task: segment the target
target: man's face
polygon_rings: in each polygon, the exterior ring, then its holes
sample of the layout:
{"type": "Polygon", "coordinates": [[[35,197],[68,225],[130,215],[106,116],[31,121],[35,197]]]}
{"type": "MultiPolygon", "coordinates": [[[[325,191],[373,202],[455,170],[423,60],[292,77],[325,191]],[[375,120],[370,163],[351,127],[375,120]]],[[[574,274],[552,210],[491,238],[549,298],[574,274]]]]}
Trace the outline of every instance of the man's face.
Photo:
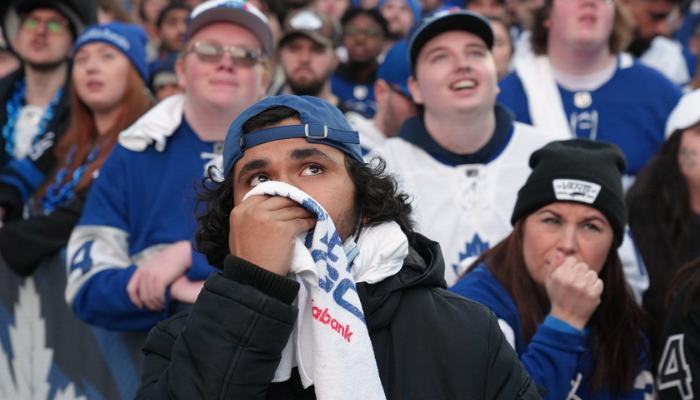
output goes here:
{"type": "Polygon", "coordinates": [[[375,96],[381,91],[387,95],[377,97],[377,101],[380,102],[379,106],[386,111],[382,113],[378,113],[374,118],[381,116],[384,136],[393,137],[397,135],[406,119],[417,115],[417,111],[415,106],[411,100],[396,86],[379,78],[375,83],[375,96]]]}
{"type": "Polygon", "coordinates": [[[492,55],[483,40],[474,34],[462,31],[449,31],[436,36],[427,42],[420,51],[416,60],[415,75],[409,78],[409,89],[415,103],[424,105],[426,114],[441,115],[477,110],[492,112],[498,92],[496,66],[492,55]]]}
{"type": "Polygon", "coordinates": [[[414,17],[413,12],[407,2],[403,0],[386,0],[383,4],[380,10],[381,13],[387,21],[388,25],[389,35],[393,40],[399,40],[406,37],[414,23],[414,17]]]}
{"type": "Polygon", "coordinates": [[[156,99],[159,102],[168,97],[177,94],[183,93],[183,89],[176,84],[171,83],[161,85],[155,89],[155,93],[156,99]]]}
{"type": "MultiPolygon", "coordinates": [[[[241,203],[244,196],[255,186],[266,181],[280,181],[296,187],[315,199],[328,213],[335,225],[341,240],[345,241],[353,232],[358,219],[357,211],[354,206],[354,184],[345,166],[345,153],[330,146],[308,143],[305,139],[293,138],[268,142],[248,149],[234,166],[233,180],[234,200],[234,208],[241,203]]],[[[300,124],[299,119],[290,119],[279,125],[291,125],[300,124]]]]}
{"type": "Polygon", "coordinates": [[[487,17],[505,18],[505,5],[501,1],[497,0],[469,0],[466,5],[467,10],[478,13],[487,17]]]}
{"type": "Polygon", "coordinates": [[[305,36],[298,35],[289,39],[280,50],[280,58],[284,71],[293,94],[298,95],[309,95],[314,96],[318,95],[324,85],[329,79],[338,64],[338,60],[333,48],[324,46],[305,36]]]}
{"type": "MultiPolygon", "coordinates": [[[[216,108],[235,115],[252,105],[263,97],[269,81],[262,62],[257,63],[253,66],[246,66],[239,63],[234,63],[229,52],[224,52],[224,56],[217,60],[200,60],[198,55],[192,50],[177,62],[175,67],[180,86],[184,88],[187,95],[187,100],[192,101],[210,108],[216,108]]],[[[227,23],[216,23],[198,30],[190,41],[189,47],[198,42],[260,50],[262,46],[258,39],[248,30],[238,25],[227,23]]]]}
{"type": "Polygon", "coordinates": [[[181,9],[173,9],[166,14],[160,26],[160,36],[164,46],[168,52],[181,50],[182,46],[183,46],[189,13],[187,10],[181,9]]]}
{"type": "Polygon", "coordinates": [[[572,48],[578,49],[593,50],[607,46],[613,29],[615,12],[613,2],[607,3],[601,0],[579,0],[575,1],[563,0],[554,0],[550,16],[544,23],[549,30],[549,41],[557,40],[572,48]]]}
{"type": "Polygon", "coordinates": [[[650,43],[653,38],[657,36],[671,36],[668,18],[677,6],[673,3],[662,0],[630,0],[625,3],[636,21],[636,39],[645,42],[650,43]]]}
{"type": "Polygon", "coordinates": [[[346,24],[344,31],[344,44],[348,51],[348,57],[351,62],[362,63],[369,63],[375,60],[381,51],[384,43],[383,33],[380,25],[370,17],[364,14],[360,14],[346,24]]]}
{"type": "Polygon", "coordinates": [[[30,66],[35,69],[48,70],[58,67],[69,59],[72,49],[74,39],[69,27],[69,21],[60,13],[51,9],[36,9],[22,16],[22,23],[13,43],[13,47],[21,58],[30,66]]]}

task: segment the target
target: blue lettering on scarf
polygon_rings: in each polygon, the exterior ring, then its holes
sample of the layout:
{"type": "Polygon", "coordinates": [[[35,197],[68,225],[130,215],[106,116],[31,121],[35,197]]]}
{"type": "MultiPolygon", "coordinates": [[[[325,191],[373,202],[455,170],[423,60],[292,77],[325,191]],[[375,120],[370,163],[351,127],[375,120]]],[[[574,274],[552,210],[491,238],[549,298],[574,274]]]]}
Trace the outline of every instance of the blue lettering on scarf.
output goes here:
{"type": "Polygon", "coordinates": [[[357,294],[357,289],[354,283],[349,279],[343,279],[339,284],[333,294],[334,301],[340,306],[357,317],[366,325],[366,322],[364,318],[363,314],[360,310],[350,303],[346,301],[343,297],[348,290],[354,290],[357,294]]]}
{"type": "Polygon", "coordinates": [[[318,221],[325,221],[326,219],[326,214],[323,210],[313,199],[308,198],[304,200],[303,199],[302,206],[315,213],[317,216],[318,221]]]}

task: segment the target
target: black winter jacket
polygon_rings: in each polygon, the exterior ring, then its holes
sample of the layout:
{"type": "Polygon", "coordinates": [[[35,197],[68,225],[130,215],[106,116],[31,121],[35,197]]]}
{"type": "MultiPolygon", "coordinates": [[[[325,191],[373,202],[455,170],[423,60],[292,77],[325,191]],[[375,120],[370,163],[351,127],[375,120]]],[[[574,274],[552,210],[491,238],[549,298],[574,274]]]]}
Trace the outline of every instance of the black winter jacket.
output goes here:
{"type": "MultiPolygon", "coordinates": [[[[359,283],[357,287],[367,322],[381,380],[388,399],[541,399],[540,394],[502,334],[494,314],[484,306],[445,291],[444,265],[438,244],[420,236],[399,273],[374,285],[359,283]]],[[[226,260],[223,274],[213,274],[207,281],[193,308],[158,324],[150,333],[144,347],[145,358],[141,386],[137,393],[136,399],[315,399],[313,387],[303,390],[297,374],[287,382],[270,384],[297,317],[297,309],[291,305],[299,287],[297,282],[274,274],[230,255],[226,260]]]]}

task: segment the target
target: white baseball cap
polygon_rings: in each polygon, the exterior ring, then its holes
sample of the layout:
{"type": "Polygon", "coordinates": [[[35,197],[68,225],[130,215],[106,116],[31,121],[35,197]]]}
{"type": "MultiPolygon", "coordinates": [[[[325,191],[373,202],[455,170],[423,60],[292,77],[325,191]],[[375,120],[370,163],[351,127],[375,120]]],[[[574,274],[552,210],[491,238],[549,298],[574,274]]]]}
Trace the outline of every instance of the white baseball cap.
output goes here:
{"type": "Polygon", "coordinates": [[[671,113],[666,124],[666,139],[677,130],[684,130],[700,122],[700,89],[697,89],[684,95],[671,113]]]}

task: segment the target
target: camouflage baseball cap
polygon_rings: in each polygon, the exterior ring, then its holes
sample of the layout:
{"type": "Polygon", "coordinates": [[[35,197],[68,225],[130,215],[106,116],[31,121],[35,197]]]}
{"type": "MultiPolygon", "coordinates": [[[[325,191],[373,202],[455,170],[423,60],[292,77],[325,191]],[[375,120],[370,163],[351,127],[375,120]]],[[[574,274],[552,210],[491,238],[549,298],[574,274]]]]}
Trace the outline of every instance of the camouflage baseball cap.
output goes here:
{"type": "Polygon", "coordinates": [[[299,10],[289,15],[284,22],[283,30],[284,34],[280,42],[280,47],[283,47],[290,38],[299,35],[303,35],[324,46],[334,48],[340,45],[341,33],[341,28],[339,22],[326,14],[307,7],[299,10]]]}

